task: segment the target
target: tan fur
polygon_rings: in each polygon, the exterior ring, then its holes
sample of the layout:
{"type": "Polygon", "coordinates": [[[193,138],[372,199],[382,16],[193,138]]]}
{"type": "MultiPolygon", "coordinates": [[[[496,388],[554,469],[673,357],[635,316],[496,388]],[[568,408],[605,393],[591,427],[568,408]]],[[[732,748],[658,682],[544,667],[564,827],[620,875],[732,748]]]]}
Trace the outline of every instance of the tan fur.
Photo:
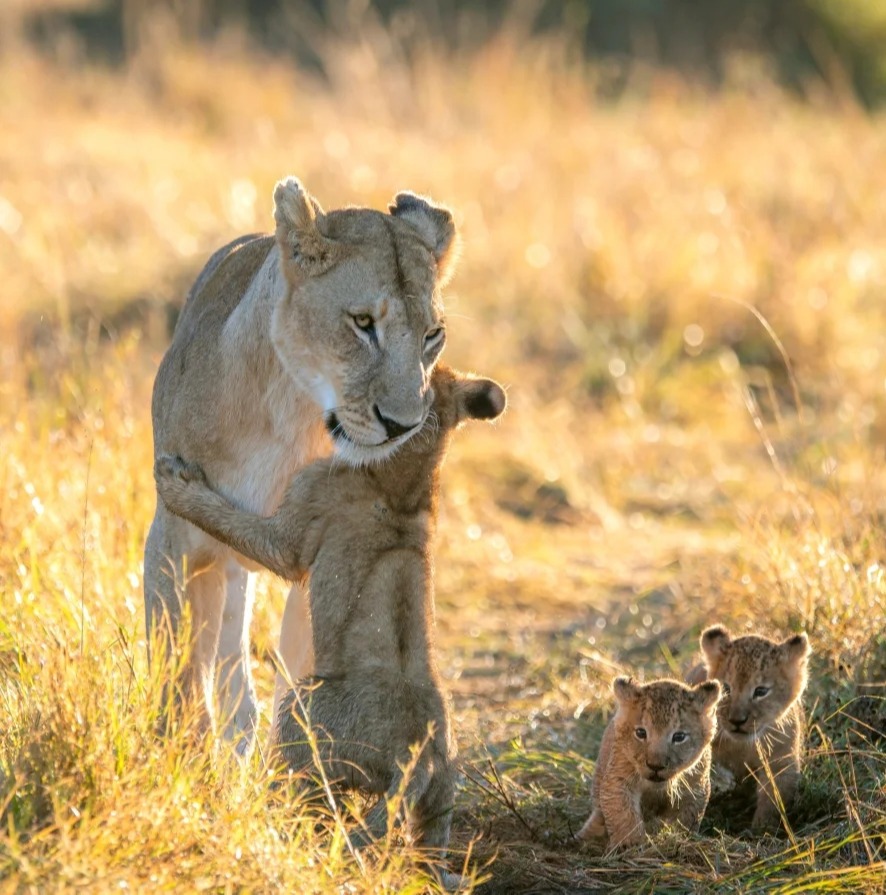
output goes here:
{"type": "MultiPolygon", "coordinates": [[[[389,213],[354,207],[325,213],[294,177],[279,182],[275,191],[276,236],[244,236],[217,252],[195,282],[157,375],[152,402],[155,456],[183,454],[201,465],[220,492],[256,513],[275,509],[290,478],[301,467],[330,450],[330,433],[337,455],[354,465],[383,458],[417,432],[431,405],[427,383],[444,341],[440,284],[451,272],[455,232],[449,212],[409,193],[399,195],[389,213]],[[356,325],[354,314],[374,318],[371,334],[356,325]]],[[[181,626],[183,602],[189,603],[195,635],[183,689],[205,698],[209,724],[216,660],[229,734],[242,729],[248,747],[257,716],[249,668],[249,624],[251,593],[243,558],[169,512],[159,500],[145,549],[145,595],[148,632],[165,625],[174,640],[181,626]]],[[[300,632],[289,629],[280,646],[293,676],[309,670],[310,655],[287,656],[284,649],[300,632]]],[[[310,622],[294,587],[284,617],[291,626],[310,622]]]]}
{"type": "Polygon", "coordinates": [[[703,632],[700,640],[705,663],[690,671],[689,680],[718,679],[723,685],[726,693],[719,709],[719,730],[713,750],[714,762],[731,774],[737,783],[756,781],[756,808],[752,824],[758,830],[777,828],[780,822],[781,806],[789,810],[795,798],[800,778],[805,725],[805,715],[801,700],[807,681],[807,662],[810,649],[807,635],[801,634],[779,641],[756,635],[732,638],[724,626],[714,626],[703,632]],[[769,691],[761,698],[759,688],[769,691]]]}
{"type": "Polygon", "coordinates": [[[495,382],[463,376],[439,365],[432,376],[433,406],[421,432],[385,461],[355,470],[329,461],[318,461],[300,472],[290,484],[279,510],[268,518],[237,509],[208,485],[200,467],[175,458],[159,458],[155,470],[159,492],[171,512],[178,513],[258,563],[291,580],[309,574],[316,663],[315,676],[297,682],[280,709],[277,748],[288,766],[300,772],[312,766],[312,754],[303,729],[308,724],[317,736],[326,775],[340,786],[365,789],[383,797],[367,817],[372,837],[383,835],[387,820],[385,797],[395,796],[412,748],[426,743],[405,791],[425,846],[444,851],[448,841],[454,782],[449,720],[434,656],[434,606],[430,543],[435,524],[439,470],[452,430],[465,418],[493,419],[505,408],[505,394],[495,382]]]}
{"type": "Polygon", "coordinates": [[[618,709],[604,732],[592,782],[593,812],[577,835],[578,839],[602,841],[612,848],[639,844],[662,822],[677,822],[689,830],[697,829],[706,807],[710,791],[711,743],[716,730],[716,707],[721,691],[717,681],[703,682],[693,688],[669,679],[640,684],[621,676],[612,683],[618,709]],[[683,734],[683,742],[673,742],[683,734]]]}

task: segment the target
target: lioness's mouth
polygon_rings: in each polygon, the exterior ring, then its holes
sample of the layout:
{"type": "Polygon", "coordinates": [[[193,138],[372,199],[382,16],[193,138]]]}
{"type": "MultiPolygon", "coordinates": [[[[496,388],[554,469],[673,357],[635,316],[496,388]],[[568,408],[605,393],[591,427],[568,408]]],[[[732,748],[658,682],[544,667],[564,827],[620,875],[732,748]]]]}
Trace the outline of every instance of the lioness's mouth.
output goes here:
{"type": "Polygon", "coordinates": [[[345,430],[337,416],[334,412],[330,412],[326,417],[325,422],[326,427],[331,437],[335,440],[341,440],[356,445],[361,446],[351,438],[345,430]]]}
{"type": "MultiPolygon", "coordinates": [[[[379,442],[370,444],[358,441],[349,435],[334,411],[328,414],[325,419],[325,425],[330,435],[334,441],[340,441],[358,448],[368,449],[384,447],[384,446],[402,442],[404,440],[403,435],[396,435],[379,442]]],[[[410,434],[415,430],[410,430],[410,434]]]]}

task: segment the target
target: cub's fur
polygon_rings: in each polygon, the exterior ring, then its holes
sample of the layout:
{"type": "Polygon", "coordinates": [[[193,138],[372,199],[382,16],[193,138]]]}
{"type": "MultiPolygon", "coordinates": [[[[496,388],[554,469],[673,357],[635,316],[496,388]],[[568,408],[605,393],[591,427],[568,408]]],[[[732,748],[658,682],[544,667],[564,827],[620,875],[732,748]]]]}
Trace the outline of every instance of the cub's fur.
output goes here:
{"type": "Polygon", "coordinates": [[[175,458],[160,458],[155,468],[158,489],[169,510],[184,517],[248,557],[290,580],[309,575],[316,673],[298,682],[280,706],[275,746],[288,766],[299,771],[312,767],[312,754],[303,726],[308,723],[316,735],[328,778],[347,788],[359,788],[383,796],[367,816],[371,836],[383,835],[388,820],[385,799],[397,793],[412,748],[425,744],[406,788],[406,801],[412,808],[414,824],[426,846],[444,852],[448,841],[455,778],[448,716],[434,656],[434,604],[430,544],[435,525],[439,470],[452,430],[465,419],[495,419],[507,403],[502,388],[493,381],[468,377],[439,365],[432,376],[433,405],[421,431],[388,460],[354,469],[328,460],[314,463],[294,477],[277,512],[267,519],[236,508],[208,486],[200,468],[175,458]]]}
{"type": "Polygon", "coordinates": [[[690,681],[717,679],[722,683],[726,694],[719,709],[719,729],[714,744],[714,761],[733,776],[737,783],[756,781],[756,808],[752,824],[758,830],[776,828],[780,822],[779,801],[787,810],[794,801],[799,783],[805,724],[805,715],[801,700],[807,681],[807,666],[810,647],[806,634],[797,634],[779,642],[756,634],[732,638],[725,627],[718,625],[704,630],[700,642],[705,661],[688,675],[690,681]]]}
{"type": "Polygon", "coordinates": [[[696,829],[704,813],[710,793],[711,744],[716,730],[716,707],[721,694],[719,682],[709,681],[690,687],[677,681],[663,680],[640,684],[626,677],[617,677],[612,685],[618,708],[604,733],[592,782],[593,812],[577,835],[579,839],[608,841],[610,847],[637,845],[662,821],[676,821],[688,829],[696,829]]]}
{"type": "MultiPolygon", "coordinates": [[[[276,508],[290,478],[300,468],[333,449],[348,464],[378,461],[418,431],[431,405],[427,380],[445,341],[441,289],[453,269],[455,230],[450,212],[409,192],[399,193],[387,213],[362,207],[325,211],[295,177],[278,182],[274,194],[275,235],[242,236],[213,255],[191,289],[155,381],[152,408],[155,455],[180,455],[200,464],[220,493],[255,513],[270,513],[276,508]]],[[[145,548],[145,602],[148,633],[167,628],[173,641],[180,634],[183,602],[190,606],[194,637],[182,683],[183,694],[196,695],[205,706],[204,723],[209,726],[216,687],[228,736],[240,735],[244,752],[251,741],[258,712],[250,672],[249,622],[253,592],[242,557],[174,515],[159,500],[145,548]]],[[[310,620],[301,591],[294,587],[287,603],[280,640],[280,654],[291,678],[310,672],[310,620]]]]}

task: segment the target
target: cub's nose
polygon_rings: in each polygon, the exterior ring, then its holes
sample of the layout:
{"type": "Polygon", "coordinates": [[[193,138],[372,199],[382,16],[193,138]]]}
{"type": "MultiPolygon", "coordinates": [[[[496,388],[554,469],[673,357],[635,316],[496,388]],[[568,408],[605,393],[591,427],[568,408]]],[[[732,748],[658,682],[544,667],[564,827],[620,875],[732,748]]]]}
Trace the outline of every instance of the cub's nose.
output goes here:
{"type": "Polygon", "coordinates": [[[742,716],[732,716],[729,718],[729,722],[734,728],[739,729],[749,720],[749,715],[746,714],[742,716]]]}
{"type": "Polygon", "coordinates": [[[374,404],[373,409],[376,418],[383,426],[387,434],[388,438],[393,439],[410,431],[416,427],[419,423],[404,424],[383,415],[378,406],[374,404]]]}
{"type": "Polygon", "coordinates": [[[663,771],[666,767],[666,765],[653,763],[647,760],[646,765],[648,769],[656,773],[663,771]]]}

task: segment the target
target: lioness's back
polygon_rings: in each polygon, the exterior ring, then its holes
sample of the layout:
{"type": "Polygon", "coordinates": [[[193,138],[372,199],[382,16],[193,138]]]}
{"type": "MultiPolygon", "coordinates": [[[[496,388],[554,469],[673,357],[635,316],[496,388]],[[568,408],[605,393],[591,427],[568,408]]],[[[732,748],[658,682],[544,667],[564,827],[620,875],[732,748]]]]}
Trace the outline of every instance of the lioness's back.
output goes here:
{"type": "Polygon", "coordinates": [[[190,291],[176,326],[171,344],[158,370],[152,398],[152,408],[157,452],[180,450],[179,442],[186,439],[188,444],[211,441],[221,429],[215,422],[219,409],[211,398],[215,385],[222,381],[225,368],[231,361],[220,348],[219,333],[239,305],[256,275],[262,268],[274,246],[273,236],[251,235],[239,238],[216,252],[209,260],[190,291]],[[210,400],[204,403],[194,398],[199,394],[210,400]],[[171,435],[176,439],[175,445],[168,440],[171,435]]]}

